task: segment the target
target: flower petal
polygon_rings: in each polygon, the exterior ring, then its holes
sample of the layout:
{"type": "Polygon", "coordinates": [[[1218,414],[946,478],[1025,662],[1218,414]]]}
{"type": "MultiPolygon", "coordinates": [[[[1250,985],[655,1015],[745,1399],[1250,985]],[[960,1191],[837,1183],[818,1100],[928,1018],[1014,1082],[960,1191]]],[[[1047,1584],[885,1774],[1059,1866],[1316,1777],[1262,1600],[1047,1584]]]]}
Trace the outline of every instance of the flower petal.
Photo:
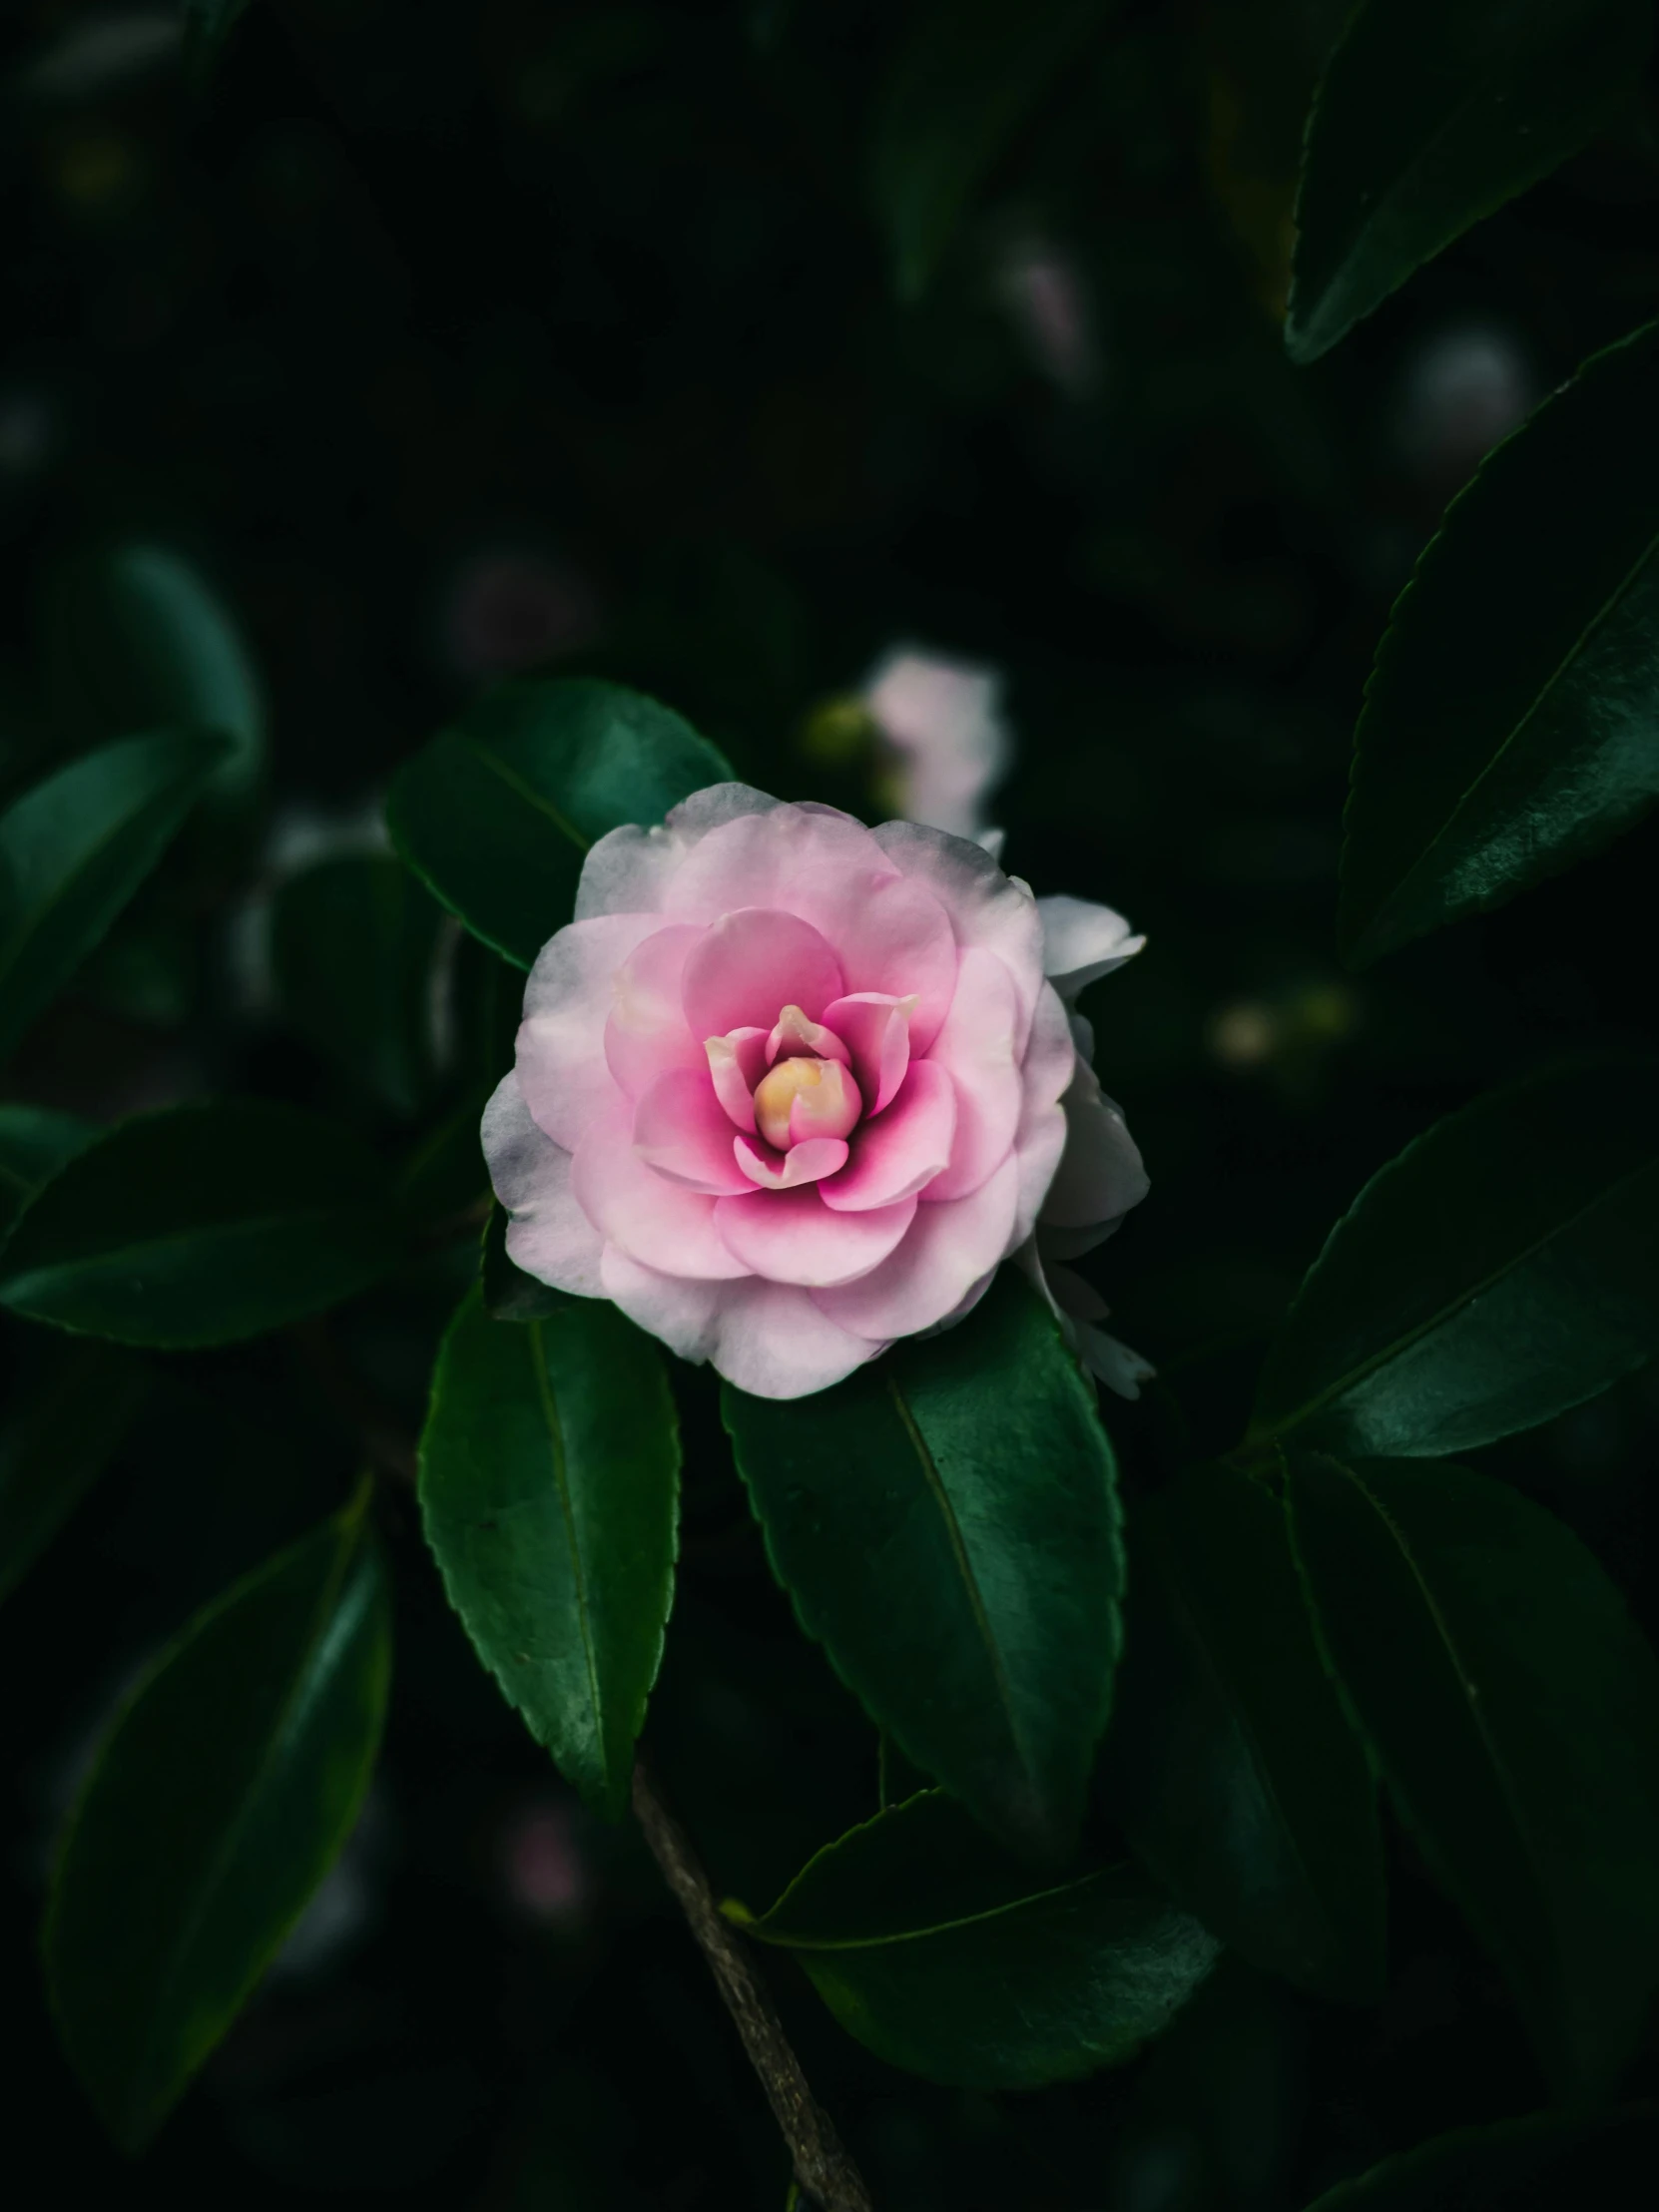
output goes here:
{"type": "Polygon", "coordinates": [[[687,855],[666,891],[668,909],[680,917],[712,920],[740,904],[784,908],[824,927],[812,893],[819,888],[833,893],[850,881],[872,881],[898,872],[883,856],[870,831],[848,816],[830,809],[808,809],[770,802],[767,811],[752,811],[714,826],[687,855]]]}
{"type": "Polygon", "coordinates": [[[965,1198],[951,1202],[918,1205],[911,1229],[888,1259],[859,1281],[814,1294],[822,1310],[838,1325],[873,1340],[890,1341],[934,1327],[955,1313],[979,1282],[1008,1253],[1014,1221],[1018,1181],[1016,1164],[1010,1157],[981,1188],[965,1198]]]}
{"type": "Polygon", "coordinates": [[[808,1019],[799,1006],[791,1004],[785,1006],[765,1045],[765,1061],[769,1067],[781,1057],[813,1057],[832,1060],[842,1065],[850,1065],[850,1056],[846,1046],[830,1027],[808,1019]]]}
{"type": "Polygon", "coordinates": [[[1061,1100],[1067,1125],[1064,1154],[1036,1219],[1044,1229],[1067,1232],[1070,1252],[1073,1256],[1090,1247],[1070,1240],[1087,1231],[1093,1244],[1103,1241],[1125,1214],[1145,1197],[1150,1187],[1140,1153],[1128,1131],[1121,1110],[1102,1091],[1093,1070],[1079,1056],[1072,1081],[1061,1100]]]}
{"type": "Polygon", "coordinates": [[[695,1069],[707,1065],[701,1043],[687,1026],[682,999],[682,978],[688,956],[703,934],[694,923],[657,927],[639,943],[615,975],[604,1033],[605,1058],[612,1074],[629,1098],[638,1100],[660,1075],[675,1067],[695,1069]]]}
{"type": "Polygon", "coordinates": [[[816,928],[793,913],[774,908],[747,906],[725,913],[709,925],[685,962],[682,1000],[691,1032],[700,1041],[746,1026],[761,1026],[770,1033],[784,1004],[798,1004],[811,1019],[819,1019],[824,1006],[842,993],[841,973],[831,948],[816,928]]]}
{"type": "Polygon", "coordinates": [[[850,1163],[823,1187],[824,1202],[833,1210],[855,1212],[888,1205],[922,1192],[950,1162],[957,1117],[956,1089],[943,1067],[920,1060],[911,1067],[899,1095],[881,1116],[860,1124],[852,1139],[850,1163]]]}
{"type": "Polygon", "coordinates": [[[934,1045],[930,1060],[949,1072],[957,1092],[957,1119],[951,1162],[928,1188],[928,1202],[958,1198],[980,1186],[1013,1151],[1024,1099],[1019,1054],[1021,1026],[1017,992],[1005,965],[996,954],[977,948],[962,955],[957,988],[945,1023],[934,1045]]]}
{"type": "Polygon", "coordinates": [[[824,1205],[817,1187],[798,1188],[715,1201],[716,1226],[732,1252],[753,1272],[769,1280],[815,1288],[847,1283],[879,1266],[905,1234],[917,1207],[913,1199],[864,1213],[835,1213],[824,1205]]]}
{"type": "Polygon", "coordinates": [[[986,949],[1001,957],[1015,981],[1022,1017],[1019,1041],[1022,1047],[1042,976],[1042,926],[1035,899],[1025,882],[1005,874],[990,856],[976,844],[914,823],[896,822],[880,826],[872,834],[877,844],[905,876],[927,885],[949,916],[959,949],[986,949]]]}
{"type": "Polygon", "coordinates": [[[661,911],[668,887],[691,851],[710,830],[733,819],[772,812],[780,803],[752,787],[731,783],[705,788],[671,810],[664,825],[656,827],[623,826],[595,841],[584,861],[575,903],[575,918],[582,920],[609,913],[661,911]]]}
{"type": "Polygon", "coordinates": [[[714,1207],[733,1201],[714,1199],[670,1182],[637,1155],[627,1125],[592,1124],[574,1157],[573,1187],[578,1201],[602,1236],[645,1266],[699,1280],[730,1281],[748,1272],[716,1231],[714,1207]]]}
{"type": "Polygon", "coordinates": [[[515,1072],[509,1072],[489,1099],[482,1119],[481,1142],[496,1196],[510,1214],[505,1243],[513,1263],[545,1284],[581,1296],[601,1296],[600,1268],[602,1240],[573,1195],[571,1155],[552,1142],[531,1117],[515,1072]]]}
{"type": "Polygon", "coordinates": [[[1043,929],[1044,972],[1068,1005],[1086,985],[1120,967],[1144,947],[1145,937],[1133,934],[1126,920],[1109,907],[1063,894],[1041,897],[1036,902],[1043,929]]]}
{"type": "Polygon", "coordinates": [[[881,1113],[898,1089],[910,1061],[911,1047],[909,1021],[913,1000],[884,993],[863,992],[845,995],[827,1006],[824,1028],[843,1039],[867,1114],[881,1113]]]}
{"type": "Polygon", "coordinates": [[[672,1279],[636,1264],[612,1246],[606,1248],[603,1263],[604,1291],[628,1317],[690,1361],[710,1361],[734,1385],[760,1396],[789,1399],[831,1386],[884,1348],[840,1329],[818,1309],[809,1291],[752,1278],[721,1286],[672,1279]]]}
{"type": "Polygon", "coordinates": [[[715,1094],[707,1071],[676,1068],[659,1077],[638,1102],[633,1123],[634,1150],[653,1170],[678,1185],[713,1197],[743,1192],[749,1184],[733,1156],[733,1127],[715,1094]]]}
{"type": "Polygon", "coordinates": [[[909,1019],[911,1053],[919,1055],[930,1045],[945,1018],[957,980],[958,946],[948,913],[928,885],[896,875],[872,882],[850,882],[843,873],[812,916],[835,948],[848,992],[907,996],[914,1001],[909,1019]]]}
{"type": "Polygon", "coordinates": [[[567,1150],[573,1150],[590,1122],[598,1116],[626,1116],[605,1055],[605,1030],[612,1006],[614,978],[640,943],[660,926],[650,915],[610,915],[565,926],[541,949],[525,987],[524,1018],[516,1038],[516,1065],[526,1101],[540,1127],[567,1150]]]}
{"type": "Polygon", "coordinates": [[[849,1145],[842,1139],[815,1138],[793,1145],[787,1153],[780,1153],[754,1139],[740,1134],[732,1143],[738,1166],[751,1185],[766,1190],[788,1190],[835,1173],[846,1163],[849,1145]]]}
{"type": "Polygon", "coordinates": [[[1073,1042],[1077,1021],[1068,1026],[1066,1011],[1053,987],[1047,985],[1040,994],[1022,1067],[1022,1108],[1014,1145],[1021,1178],[1015,1240],[1022,1243],[1029,1236],[1060,1165],[1066,1140],[1066,1118],[1060,1102],[1074,1075],[1078,1057],[1073,1042]]]}
{"type": "Polygon", "coordinates": [[[716,1097],[733,1125],[741,1132],[754,1133],[757,1128],[753,1092],[767,1066],[767,1033],[759,1026],[738,1027],[723,1037],[711,1036],[705,1040],[705,1052],[716,1097]]]}

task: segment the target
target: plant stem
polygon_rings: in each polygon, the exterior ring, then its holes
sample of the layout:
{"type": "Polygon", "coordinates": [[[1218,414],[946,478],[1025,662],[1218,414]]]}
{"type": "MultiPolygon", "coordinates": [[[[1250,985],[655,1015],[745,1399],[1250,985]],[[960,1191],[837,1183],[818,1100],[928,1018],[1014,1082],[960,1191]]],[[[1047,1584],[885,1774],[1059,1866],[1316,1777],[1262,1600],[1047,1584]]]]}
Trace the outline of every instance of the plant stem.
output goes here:
{"type": "Polygon", "coordinates": [[[747,1947],[719,1910],[712,1889],[683,1829],[667,1808],[642,1762],[635,1765],[632,1804],[645,1838],[706,1958],[790,2150],[797,2184],[804,2198],[823,2212],[873,2212],[868,2190],[828,2116],[817,2102],[747,1947]]]}

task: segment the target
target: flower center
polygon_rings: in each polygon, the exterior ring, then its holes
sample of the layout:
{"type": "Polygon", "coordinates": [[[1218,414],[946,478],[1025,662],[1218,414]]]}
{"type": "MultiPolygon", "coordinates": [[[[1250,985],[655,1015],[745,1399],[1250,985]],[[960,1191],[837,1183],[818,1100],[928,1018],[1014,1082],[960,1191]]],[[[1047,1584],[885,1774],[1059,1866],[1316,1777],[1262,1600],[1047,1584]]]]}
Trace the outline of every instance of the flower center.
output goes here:
{"type": "Polygon", "coordinates": [[[836,1060],[802,1055],[778,1061],[758,1084],[753,1095],[757,1126],[764,1141],[783,1152],[794,1144],[812,1137],[844,1138],[862,1114],[862,1099],[847,1069],[836,1060]]]}

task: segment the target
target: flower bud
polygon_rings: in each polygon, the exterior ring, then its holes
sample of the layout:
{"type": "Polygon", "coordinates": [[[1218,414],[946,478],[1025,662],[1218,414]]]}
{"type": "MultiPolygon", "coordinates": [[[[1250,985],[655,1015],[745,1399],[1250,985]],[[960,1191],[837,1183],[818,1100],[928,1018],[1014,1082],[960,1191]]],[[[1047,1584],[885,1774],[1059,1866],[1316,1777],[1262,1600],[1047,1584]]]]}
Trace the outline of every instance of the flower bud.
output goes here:
{"type": "Polygon", "coordinates": [[[805,1056],[779,1061],[755,1088],[754,1101],[758,1129],[765,1141],[781,1151],[802,1140],[814,1137],[843,1138],[855,1127],[863,1107],[859,1092],[847,1069],[836,1061],[805,1056]]]}

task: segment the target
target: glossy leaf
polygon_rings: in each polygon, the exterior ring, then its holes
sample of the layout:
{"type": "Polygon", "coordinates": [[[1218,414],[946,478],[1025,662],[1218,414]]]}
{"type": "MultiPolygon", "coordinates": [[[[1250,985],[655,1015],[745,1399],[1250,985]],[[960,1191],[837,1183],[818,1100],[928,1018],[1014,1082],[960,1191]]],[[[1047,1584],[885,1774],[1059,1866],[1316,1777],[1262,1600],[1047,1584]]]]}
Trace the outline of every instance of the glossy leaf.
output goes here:
{"type": "Polygon", "coordinates": [[[732,776],[721,755],[678,716],[650,699],[608,684],[584,680],[542,680],[511,683],[487,695],[457,726],[440,734],[401,768],[393,783],[386,816],[399,852],[435,895],[479,937],[521,967],[529,968],[543,943],[570,918],[582,857],[596,839],[625,823],[653,824],[690,793],[732,776]]]}
{"type": "Polygon", "coordinates": [[[1212,1936],[1129,1867],[1099,1868],[1046,1887],[997,1849],[944,1793],[935,1790],[889,1810],[821,1851],[765,1916],[753,1921],[740,1907],[726,1909],[755,1938],[792,1950],[843,2027],[888,2062],[948,2084],[979,2088],[1025,2088],[1071,2078],[1126,2059],[1164,2027],[1211,1967],[1219,1947],[1212,1936]]]}
{"type": "Polygon", "coordinates": [[[276,1951],[354,1824],[382,1729],[390,1656],[389,1604],[361,1501],[209,1605],[161,1656],[117,1719],[70,1819],[51,1889],[44,1939],[50,1997],[64,2048],[110,2134],[128,2150],[143,2146],[226,2029],[276,1951]]]}
{"type": "Polygon", "coordinates": [[[1278,1503],[1260,1483],[1226,1468],[1198,1470],[1145,1500],[1129,1519],[1131,1570],[1126,1655],[1105,1754],[1110,1802],[1135,1850],[1168,1889],[1244,1956],[1319,1995],[1368,2002],[1381,1996],[1383,1977],[1384,1874],[1373,1784],[1364,1749],[1345,1717],[1311,1632],[1278,1503]]]}
{"type": "Polygon", "coordinates": [[[1545,2070],[1561,2095],[1606,2092],[1630,2054],[1659,1978],[1659,1665],[1606,1574],[1570,1530],[1512,1488],[1450,1463],[1374,1462],[1352,1467],[1317,1453],[1288,1455],[1293,1539],[1324,1647],[1421,1851],[1506,1975],[1545,2070]]]}
{"type": "Polygon", "coordinates": [[[274,904],[272,949],[279,1002],[285,1018],[364,1095],[399,1115],[415,1114],[431,1088],[434,1072],[434,985],[442,912],[394,856],[358,853],[324,859],[284,882],[274,904]]]}
{"type": "Polygon", "coordinates": [[[0,1258],[0,1302],[26,1317],[130,1344],[172,1348],[225,1343],[261,1334],[345,1300],[398,1262],[400,1251],[383,1169],[357,1138],[332,1123],[287,1107],[250,1100],[183,1106],[121,1124],[72,1160],[23,1212],[0,1258]]]}
{"type": "Polygon", "coordinates": [[[21,1580],[114,1457],[149,1391],[147,1370],[129,1355],[98,1344],[30,1343],[28,1362],[0,1416],[0,1599],[21,1580]]]}
{"type": "Polygon", "coordinates": [[[613,1818],[627,1810],[634,1749],[660,1660],[673,1589],[680,1453],[675,1412],[658,1349],[605,1301],[577,1300],[555,1315],[514,1328],[491,1319],[476,1288],[462,1304],[440,1352],[420,1453],[420,1495],[425,1528],[452,1604],[503,1692],[569,1779],[613,1818]]]}
{"type": "Polygon", "coordinates": [[[98,1135],[97,1126],[77,1116],[26,1104],[8,1102],[0,1105],[0,1237],[11,1225],[28,1200],[66,1162],[98,1135]]]}
{"type": "Polygon", "coordinates": [[[1358,1456],[1425,1456],[1462,1450],[1543,1421],[1600,1391],[1659,1352],[1659,1060],[1579,1063],[1487,1095],[1436,1125],[1372,1179],[1307,1276],[1263,1371],[1252,1431],[1257,1439],[1277,1434],[1358,1456]]]}
{"type": "Polygon", "coordinates": [[[163,731],[114,743],[71,764],[21,796],[0,819],[0,1054],[8,1052],[93,950],[153,868],[225,758],[224,742],[205,733],[163,731]]]}
{"type": "Polygon", "coordinates": [[[1635,2171],[1651,2168],[1659,2117],[1651,2107],[1601,2113],[1545,2111],[1483,2127],[1461,2128],[1411,2148],[1323,2193],[1307,2212],[1479,2212],[1487,2206],[1511,2206],[1549,2212],[1570,2204],[1618,2203],[1626,2193],[1621,2184],[1635,2171]]]}
{"type": "Polygon", "coordinates": [[[1635,91],[1651,38],[1650,11],[1642,0],[1371,0],[1356,10],[1331,57],[1309,121],[1297,210],[1298,235],[1286,331],[1293,358],[1315,360],[1443,247],[1582,147],[1635,91]]]}
{"type": "Polygon", "coordinates": [[[1659,795],[1659,662],[1651,648],[1659,607],[1659,441],[1650,400],[1659,369],[1659,322],[1597,355],[1484,464],[1421,557],[1380,647],[1358,730],[1346,830],[1339,930],[1345,955],[1361,963],[1459,916],[1494,906],[1595,851],[1633,823],[1659,795]]]}
{"type": "Polygon", "coordinates": [[[1109,0],[1030,0],[1018,8],[999,0],[948,0],[913,14],[893,54],[877,96],[871,143],[871,191],[887,239],[897,292],[907,300],[924,292],[968,205],[1056,78],[1077,55],[1109,8],[1109,0]]]}
{"type": "Polygon", "coordinates": [[[267,718],[259,678],[234,618],[196,568],[162,546],[131,542],[77,560],[61,574],[53,602],[50,647],[58,699],[67,719],[96,739],[165,726],[216,732],[227,744],[213,780],[214,805],[234,808],[250,796],[263,770],[267,718]]]}
{"type": "Polygon", "coordinates": [[[1091,1394],[1044,1308],[1020,1278],[1006,1270],[971,1317],[934,1340],[908,1342],[804,1407],[725,1390],[725,1416],[774,1567],[806,1628],[898,1748],[1016,1850],[1062,1856],[1076,1835],[1088,1773],[1107,1715],[1119,1642],[1123,1567],[1112,1455],[1091,1394]]]}

